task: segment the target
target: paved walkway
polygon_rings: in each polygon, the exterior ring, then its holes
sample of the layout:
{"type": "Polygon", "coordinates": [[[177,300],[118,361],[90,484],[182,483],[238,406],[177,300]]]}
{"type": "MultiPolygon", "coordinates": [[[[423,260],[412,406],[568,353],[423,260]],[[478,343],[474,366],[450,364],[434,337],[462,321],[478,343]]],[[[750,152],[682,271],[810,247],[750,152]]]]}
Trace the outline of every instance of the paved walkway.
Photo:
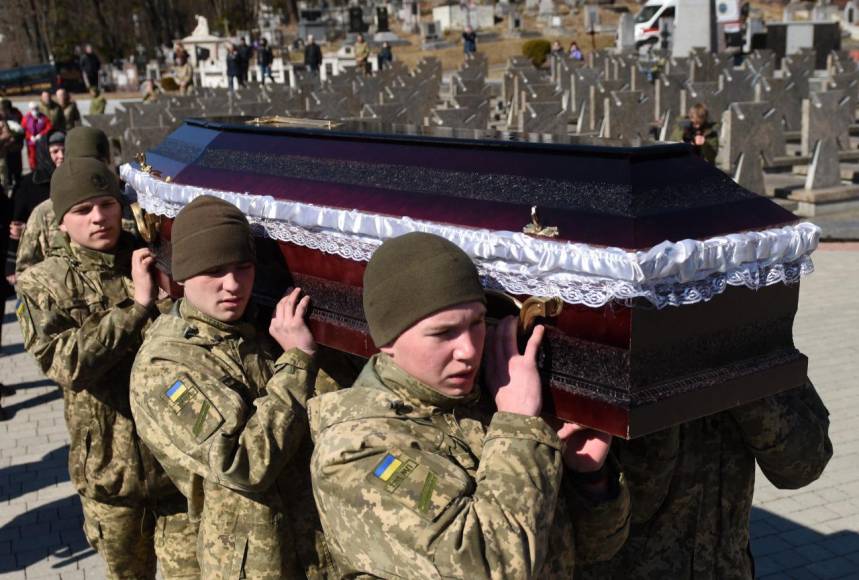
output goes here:
{"type": "MultiPolygon", "coordinates": [[[[859,384],[859,244],[826,245],[814,256],[818,271],[804,282],[795,330],[797,346],[811,358],[810,374],[832,414],[831,434],[836,454],[822,478],[809,487],[795,491],[777,491],[759,474],[752,523],[753,545],[759,575],[764,578],[859,578],[859,384]]],[[[17,391],[3,400],[8,420],[0,423],[0,579],[25,578],[104,578],[102,563],[85,542],[81,529],[82,517],[79,503],[68,479],[67,465],[68,439],[64,425],[61,394],[39,371],[31,357],[24,352],[11,301],[7,303],[3,326],[4,357],[0,359],[0,381],[17,391]]]]}

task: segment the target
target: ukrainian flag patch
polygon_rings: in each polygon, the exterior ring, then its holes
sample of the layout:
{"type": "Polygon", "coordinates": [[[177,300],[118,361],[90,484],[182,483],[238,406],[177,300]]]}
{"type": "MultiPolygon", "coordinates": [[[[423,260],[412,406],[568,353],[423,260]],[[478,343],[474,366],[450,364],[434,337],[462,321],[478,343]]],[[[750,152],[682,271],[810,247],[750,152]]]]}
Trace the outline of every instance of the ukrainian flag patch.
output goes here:
{"type": "Polygon", "coordinates": [[[379,464],[374,471],[374,475],[383,481],[387,482],[396,472],[402,464],[401,461],[391,454],[387,454],[379,464]]]}
{"type": "Polygon", "coordinates": [[[29,347],[36,334],[36,329],[32,319],[27,301],[22,297],[20,297],[16,305],[16,314],[20,324],[25,347],[29,347]]]}
{"type": "Polygon", "coordinates": [[[401,460],[391,453],[387,453],[380,463],[376,467],[372,473],[374,477],[384,482],[386,491],[391,492],[395,491],[403,482],[418,466],[416,462],[409,459],[401,460]]]}
{"type": "Polygon", "coordinates": [[[177,380],[166,390],[165,395],[171,402],[181,406],[183,402],[187,399],[189,392],[185,384],[181,380],[177,380]]]}

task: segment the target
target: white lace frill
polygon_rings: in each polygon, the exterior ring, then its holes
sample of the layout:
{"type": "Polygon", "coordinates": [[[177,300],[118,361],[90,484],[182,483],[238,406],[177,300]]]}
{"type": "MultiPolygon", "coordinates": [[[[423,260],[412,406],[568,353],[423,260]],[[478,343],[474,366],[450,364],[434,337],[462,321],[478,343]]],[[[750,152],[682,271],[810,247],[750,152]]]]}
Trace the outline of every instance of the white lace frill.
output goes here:
{"type": "Polygon", "coordinates": [[[472,257],[486,285],[515,294],[561,297],[567,303],[599,307],[613,300],[645,298],[658,308],[706,301],[725,290],[728,285],[755,289],[778,283],[793,283],[814,270],[810,255],[819,244],[820,228],[808,222],[766,230],[730,234],[699,241],[663,242],[647,250],[636,251],[535,238],[520,233],[488,230],[347,210],[242,193],[223,191],[165,182],[126,164],[121,167],[122,178],[135,190],[141,206],[149,212],[173,218],[184,205],[201,195],[212,195],[233,203],[269,237],[357,261],[366,261],[384,240],[414,231],[433,233],[451,240],[472,257]]]}

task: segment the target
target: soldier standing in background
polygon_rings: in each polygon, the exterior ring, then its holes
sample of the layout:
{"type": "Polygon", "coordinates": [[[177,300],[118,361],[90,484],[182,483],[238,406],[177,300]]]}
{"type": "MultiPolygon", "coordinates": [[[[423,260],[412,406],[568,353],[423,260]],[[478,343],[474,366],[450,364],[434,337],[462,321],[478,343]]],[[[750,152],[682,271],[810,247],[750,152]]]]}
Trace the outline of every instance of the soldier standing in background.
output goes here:
{"type": "Polygon", "coordinates": [[[69,131],[81,125],[81,116],[76,103],[65,89],[57,89],[56,94],[57,102],[58,106],[62,111],[65,123],[65,131],[69,131]]]}
{"type": "Polygon", "coordinates": [[[107,103],[106,99],[97,86],[91,86],[89,90],[91,97],[89,112],[90,115],[98,115],[105,114],[107,103]]]}
{"type": "Polygon", "coordinates": [[[39,108],[40,112],[48,118],[51,124],[51,131],[66,131],[66,125],[63,109],[52,97],[50,91],[43,91],[40,97],[39,108]]]}
{"type": "Polygon", "coordinates": [[[130,412],[128,385],[131,366],[145,327],[158,315],[155,299],[157,289],[151,270],[155,260],[148,249],[133,250],[131,238],[121,230],[122,204],[118,178],[103,162],[89,158],[69,159],[54,172],[51,183],[51,198],[61,231],[67,234],[65,247],[24,273],[18,281],[19,304],[17,310],[25,347],[36,359],[43,371],[63,389],[65,416],[71,439],[69,461],[70,475],[83,504],[85,536],[105,561],[110,578],[155,578],[157,554],[165,578],[195,578],[200,575],[193,552],[186,548],[195,543],[196,531],[187,518],[187,503],[139,439],[130,412]]]}
{"type": "Polygon", "coordinates": [[[515,320],[507,318],[487,338],[487,384],[495,409],[475,385],[486,335],[484,292],[471,259],[454,244],[431,234],[414,233],[386,241],[373,255],[364,274],[364,309],[373,341],[383,352],[371,358],[352,388],[314,398],[309,403],[311,426],[316,445],[311,464],[314,493],[328,542],[343,577],[366,575],[387,578],[571,578],[575,561],[609,559],[626,540],[630,499],[613,462],[606,462],[611,437],[567,422],[554,429],[540,416],[543,396],[535,359],[544,328],[537,326],[522,356],[517,348],[515,320]]]}
{"type": "Polygon", "coordinates": [[[327,552],[313,501],[308,467],[312,444],[307,433],[306,400],[315,393],[336,389],[336,384],[316,366],[316,344],[303,319],[309,298],[299,299],[297,289],[278,303],[268,332],[284,352],[277,358],[274,344],[259,334],[248,313],[255,272],[255,246],[246,217],[235,206],[212,196],[200,196],[181,210],[174,222],[172,232],[172,275],[184,288],[184,297],[152,326],[133,366],[131,388],[132,408],[141,436],[187,499],[192,517],[200,521],[200,537],[196,548],[204,579],[326,577],[328,567],[327,552]]]}

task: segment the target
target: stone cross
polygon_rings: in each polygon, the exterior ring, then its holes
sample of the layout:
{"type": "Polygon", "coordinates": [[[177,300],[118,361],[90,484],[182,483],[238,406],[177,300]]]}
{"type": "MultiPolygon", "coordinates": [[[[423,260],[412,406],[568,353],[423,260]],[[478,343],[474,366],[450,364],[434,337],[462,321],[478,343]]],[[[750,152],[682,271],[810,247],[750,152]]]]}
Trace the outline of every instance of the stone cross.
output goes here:
{"type": "Polygon", "coordinates": [[[590,97],[590,88],[597,85],[601,79],[601,75],[599,71],[592,68],[580,68],[573,71],[571,78],[571,110],[578,113],[582,108],[586,108],[590,97]]]}
{"type": "Polygon", "coordinates": [[[789,76],[797,80],[805,79],[806,81],[814,74],[815,68],[815,61],[816,57],[814,53],[802,52],[785,57],[782,61],[781,65],[783,73],[783,77],[789,76]]]}
{"type": "Polygon", "coordinates": [[[599,131],[605,115],[604,106],[606,98],[610,96],[611,91],[618,91],[625,90],[629,85],[622,81],[601,81],[595,85],[590,87],[590,94],[587,111],[580,111],[580,115],[584,113],[586,116],[583,131],[588,132],[599,131]]]}
{"type": "Polygon", "coordinates": [[[685,115],[685,111],[681,111],[681,94],[688,79],[686,73],[671,73],[660,75],[656,82],[655,101],[656,115],[662,117],[667,111],[672,116],[676,117],[685,115]]]}
{"type": "Polygon", "coordinates": [[[665,73],[676,74],[681,74],[688,77],[690,64],[689,61],[689,57],[670,56],[665,62],[665,73]]]}
{"type": "Polygon", "coordinates": [[[431,116],[431,123],[435,125],[453,128],[464,129],[486,129],[488,122],[488,103],[485,108],[480,110],[475,110],[461,107],[457,108],[439,109],[433,109],[431,116]]]}
{"type": "Polygon", "coordinates": [[[733,102],[745,102],[754,100],[755,91],[754,86],[755,77],[749,73],[744,71],[737,71],[730,69],[725,69],[719,77],[719,89],[724,96],[725,101],[728,105],[733,102]]]}
{"type": "Polygon", "coordinates": [[[859,71],[835,73],[830,76],[826,84],[826,90],[839,90],[844,91],[845,95],[850,96],[854,102],[859,102],[859,71]]]}
{"type": "MultiPolygon", "coordinates": [[[[755,100],[769,103],[775,108],[777,116],[785,130],[798,131],[801,127],[801,110],[804,90],[792,79],[774,78],[770,79],[762,77],[758,79],[755,92],[755,100]]],[[[807,83],[806,85],[806,96],[807,94],[807,83]]]]}
{"type": "Polygon", "coordinates": [[[564,110],[561,102],[554,103],[550,102],[541,102],[537,103],[526,103],[520,117],[518,131],[527,132],[568,134],[567,123],[567,112],[564,110]]]}
{"type": "Polygon", "coordinates": [[[847,73],[856,72],[857,68],[857,64],[850,55],[849,51],[837,51],[833,50],[827,57],[827,69],[830,74],[847,73]]]}
{"type": "Polygon", "coordinates": [[[722,126],[717,164],[721,168],[732,175],[737,183],[755,193],[764,194],[763,166],[772,164],[775,158],[784,155],[785,151],[784,135],[775,111],[769,103],[758,102],[754,103],[732,103],[722,117],[722,126]]]}
{"type": "Polygon", "coordinates": [[[689,81],[686,85],[681,93],[681,106],[680,110],[681,116],[685,115],[688,111],[690,107],[697,103],[702,103],[708,108],[710,120],[718,120],[729,104],[727,101],[727,95],[719,89],[719,85],[718,81],[698,82],[689,81]]]}
{"type": "Polygon", "coordinates": [[[705,49],[697,48],[691,52],[689,63],[689,76],[691,81],[698,82],[717,81],[722,71],[733,66],[733,55],[725,53],[711,53],[705,49]]]}
{"type": "Polygon", "coordinates": [[[769,49],[757,49],[747,56],[746,61],[748,69],[756,75],[760,77],[773,78],[775,70],[775,54],[773,50],[769,49]]]}
{"type": "Polygon", "coordinates": [[[652,115],[653,107],[648,97],[639,91],[611,91],[609,96],[604,99],[605,120],[599,137],[614,139],[623,139],[630,141],[649,138],[653,120],[652,115]]]}
{"type": "Polygon", "coordinates": [[[812,93],[809,99],[804,100],[802,104],[802,117],[801,146],[803,155],[811,155],[814,151],[815,144],[821,141],[829,139],[834,141],[838,149],[846,150],[850,148],[849,135],[849,128],[854,119],[854,100],[841,91],[836,90],[819,93],[812,93]]]}

